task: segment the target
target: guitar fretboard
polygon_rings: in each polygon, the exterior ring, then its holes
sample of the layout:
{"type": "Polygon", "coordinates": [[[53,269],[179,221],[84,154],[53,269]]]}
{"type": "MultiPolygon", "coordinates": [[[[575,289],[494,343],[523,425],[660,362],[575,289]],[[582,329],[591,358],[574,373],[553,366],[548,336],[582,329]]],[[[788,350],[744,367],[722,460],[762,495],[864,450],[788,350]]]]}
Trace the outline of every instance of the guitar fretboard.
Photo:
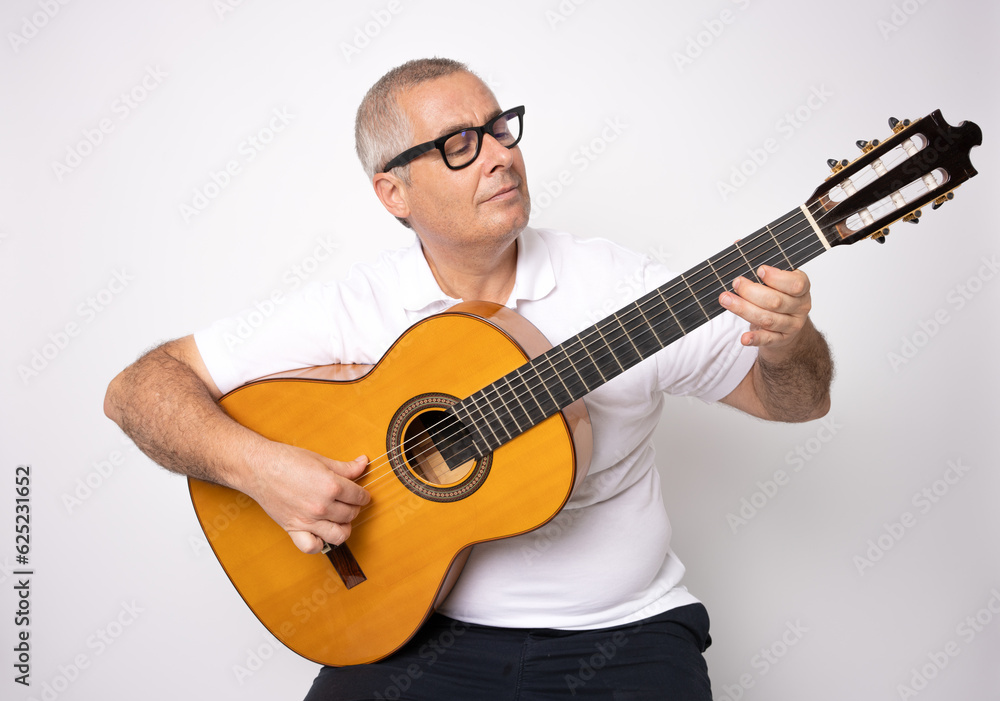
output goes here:
{"type": "Polygon", "coordinates": [[[451,407],[449,413],[464,426],[465,440],[442,452],[450,466],[492,451],[725,311],[718,299],[739,275],[755,280],[761,264],[792,271],[829,248],[801,209],[795,209],[553,348],[451,407]]]}

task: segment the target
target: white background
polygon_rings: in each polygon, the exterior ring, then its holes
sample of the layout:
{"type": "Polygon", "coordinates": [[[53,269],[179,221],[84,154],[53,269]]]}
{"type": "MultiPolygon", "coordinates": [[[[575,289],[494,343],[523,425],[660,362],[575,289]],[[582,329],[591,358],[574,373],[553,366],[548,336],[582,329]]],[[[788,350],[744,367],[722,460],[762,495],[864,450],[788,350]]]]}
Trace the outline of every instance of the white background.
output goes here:
{"type": "Polygon", "coordinates": [[[781,2],[432,2],[209,1],[51,3],[9,0],[1,11],[0,267],[6,335],[0,349],[3,483],[0,488],[0,696],[9,699],[295,699],[303,696],[317,668],[278,645],[243,605],[201,539],[183,480],[156,467],[127,443],[101,410],[107,381],[146,348],[253,305],[302,281],[342,276],[352,262],[408,242],[411,235],[380,209],[353,155],[353,115],[362,94],[385,70],[415,56],[445,55],[467,61],[492,85],[502,105],[527,104],[524,152],[536,208],[532,222],[617,240],[684,270],[805,200],[827,174],[826,158],[855,157],[854,140],[886,137],[888,116],[917,118],[939,107],[949,122],[977,121],[987,142],[971,156],[981,174],[918,226],[896,223],[885,247],[868,242],[835,250],[806,267],[814,286],[814,320],[831,342],[838,365],[827,423],[770,425],[694,401],[670,401],[659,434],[664,489],[689,587],[712,611],[714,644],[707,655],[717,699],[1000,699],[1000,520],[997,503],[998,275],[982,262],[1000,255],[993,212],[998,170],[997,4],[969,0],[781,2]],[[31,464],[31,688],[14,684],[14,471],[17,464],[31,464]],[[240,168],[223,189],[206,187],[230,160],[240,168]],[[186,220],[180,205],[194,206],[196,190],[215,195],[186,220]],[[759,165],[751,157],[770,138],[778,147],[759,165]],[[281,132],[267,133],[276,110],[288,116],[281,132]],[[244,141],[262,132],[269,143],[255,151],[244,141]],[[768,484],[780,469],[789,477],[777,490],[768,484]],[[571,181],[558,192],[553,184],[565,169],[571,181]]]}

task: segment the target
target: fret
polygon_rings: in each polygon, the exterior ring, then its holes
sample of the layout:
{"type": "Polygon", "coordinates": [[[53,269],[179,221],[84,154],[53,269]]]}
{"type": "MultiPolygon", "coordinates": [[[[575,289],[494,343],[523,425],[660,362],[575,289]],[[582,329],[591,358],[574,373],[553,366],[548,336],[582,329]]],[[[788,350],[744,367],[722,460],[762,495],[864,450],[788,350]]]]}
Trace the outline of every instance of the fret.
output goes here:
{"type": "MultiPolygon", "coordinates": [[[[485,443],[489,446],[497,445],[498,446],[503,444],[494,430],[495,422],[490,420],[493,416],[492,412],[488,415],[484,412],[480,402],[485,400],[484,394],[489,387],[472,396],[479,398],[473,400],[470,408],[475,409],[478,413],[478,418],[472,416],[470,410],[470,417],[477,427],[484,426],[489,432],[491,436],[487,436],[481,431],[485,443]]],[[[485,402],[489,407],[489,401],[485,402]]]]}
{"type": "Polygon", "coordinates": [[[688,288],[702,312],[705,316],[707,320],[709,316],[705,311],[700,301],[688,282],[684,273],[679,276],[684,283],[688,288]]]}
{"type": "MultiPolygon", "coordinates": [[[[606,337],[600,327],[600,324],[595,324],[593,328],[601,338],[604,345],[609,351],[606,357],[610,357],[617,364],[619,371],[624,371],[625,368],[618,359],[606,337]]],[[[604,377],[603,372],[601,377],[604,377]]]]}
{"type": "MultiPolygon", "coordinates": [[[[541,374],[537,363],[533,362],[530,362],[521,367],[527,368],[534,372],[535,375],[538,379],[540,384],[545,390],[552,402],[552,406],[557,408],[552,410],[551,414],[558,409],[559,403],[553,395],[549,387],[549,385],[544,379],[541,374]]],[[[547,413],[546,416],[550,414],[547,413]]]]}
{"type": "Polygon", "coordinates": [[[615,377],[624,369],[629,368],[642,358],[631,339],[627,329],[623,324],[620,313],[615,313],[596,325],[600,329],[603,325],[603,330],[608,332],[601,335],[606,339],[610,337],[612,342],[607,345],[618,367],[615,373],[615,377]]]}
{"type": "Polygon", "coordinates": [[[535,409],[524,409],[523,403],[521,405],[529,419],[529,425],[535,425],[547,416],[545,409],[539,401],[532,387],[526,378],[523,371],[530,366],[527,363],[516,370],[518,383],[523,386],[534,404],[535,409]]]}
{"type": "Polygon", "coordinates": [[[775,251],[774,246],[771,242],[767,231],[767,227],[763,227],[748,237],[747,243],[741,247],[741,251],[743,252],[751,270],[756,272],[763,265],[774,266],[775,255],[780,259],[781,255],[775,251]]]}
{"type": "Polygon", "coordinates": [[[498,392],[499,397],[504,406],[507,415],[515,424],[517,431],[514,435],[517,435],[523,432],[520,424],[517,420],[517,414],[511,410],[511,406],[508,403],[506,397],[512,396],[521,409],[521,413],[526,417],[527,415],[520,401],[517,391],[512,391],[512,386],[509,374],[501,379],[506,381],[507,389],[503,392],[498,392]]]}
{"type": "MultiPolygon", "coordinates": [[[[597,371],[601,378],[602,384],[607,381],[607,379],[604,374],[601,370],[596,360],[590,350],[585,343],[582,346],[587,355],[590,362],[594,367],[597,371]]],[[[611,353],[611,354],[613,358],[613,353],[611,353]]]]}
{"type": "Polygon", "coordinates": [[[663,340],[657,332],[655,323],[648,318],[640,303],[636,303],[636,308],[641,316],[642,316],[643,322],[650,330],[657,345],[661,348],[665,347],[668,343],[663,340]]]}
{"type": "MultiPolygon", "coordinates": [[[[573,355],[576,349],[572,348],[567,344],[562,344],[567,347],[563,355],[568,362],[571,372],[566,373],[570,382],[577,381],[582,384],[585,391],[584,394],[589,393],[590,389],[573,359],[573,355]]],[[[578,348],[586,348],[586,344],[583,344],[581,334],[574,337],[573,345],[578,348]]],[[[571,393],[576,390],[570,389],[571,393]]]]}
{"type": "Polygon", "coordinates": [[[668,309],[672,318],[681,334],[683,335],[688,333],[678,318],[664,295],[665,286],[663,286],[654,291],[661,299],[664,307],[668,309]]]}
{"type": "Polygon", "coordinates": [[[461,425],[467,428],[470,427],[478,434],[480,440],[478,443],[474,436],[472,440],[477,449],[489,447],[489,442],[481,430],[479,422],[475,421],[472,416],[469,402],[462,402],[452,407],[455,415],[461,425]],[[464,412],[466,419],[463,420],[460,414],[464,412]]]}
{"type": "Polygon", "coordinates": [[[760,282],[756,272],[757,268],[751,264],[749,260],[743,252],[740,246],[740,241],[737,241],[733,246],[743,259],[746,264],[747,268],[749,272],[753,277],[756,282],[760,282]]]}
{"type": "Polygon", "coordinates": [[[791,270],[795,268],[788,258],[777,239],[775,237],[770,227],[771,226],[764,226],[765,229],[771,237],[774,242],[776,247],[781,253],[785,260],[788,264],[788,269],[791,270]]]}
{"type": "Polygon", "coordinates": [[[629,367],[628,359],[620,357],[622,329],[619,325],[613,324],[612,318],[608,317],[600,323],[595,325],[578,335],[581,342],[594,346],[593,361],[604,382],[616,376],[629,367]]]}
{"type": "Polygon", "coordinates": [[[709,267],[714,275],[720,286],[723,290],[726,288],[726,284],[721,278],[712,262],[712,259],[708,259],[706,262],[709,267]]]}
{"type": "Polygon", "coordinates": [[[704,323],[708,318],[697,304],[692,303],[690,291],[684,292],[680,284],[675,282],[668,291],[668,298],[673,301],[670,306],[682,329],[687,333],[704,323]]]}
{"type": "Polygon", "coordinates": [[[555,367],[553,361],[553,356],[563,354],[562,346],[556,346],[545,353],[538,358],[543,364],[547,363],[550,370],[559,382],[559,384],[547,383],[546,384],[551,393],[554,389],[556,402],[559,407],[566,406],[576,400],[575,399],[570,389],[566,384],[562,375],[555,367]]]}

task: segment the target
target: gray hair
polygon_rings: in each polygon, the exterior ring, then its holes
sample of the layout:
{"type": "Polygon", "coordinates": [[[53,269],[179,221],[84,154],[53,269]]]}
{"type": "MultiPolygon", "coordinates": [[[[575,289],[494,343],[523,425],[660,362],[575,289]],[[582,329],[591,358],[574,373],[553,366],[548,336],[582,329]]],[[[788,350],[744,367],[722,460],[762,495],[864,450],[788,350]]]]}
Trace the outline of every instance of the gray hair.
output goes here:
{"type": "MultiPolygon", "coordinates": [[[[398,95],[423,82],[458,72],[471,72],[464,63],[445,58],[413,59],[390,70],[371,87],[363,99],[357,111],[355,126],[355,146],[356,152],[369,181],[386,166],[389,160],[408,148],[413,137],[411,125],[407,116],[399,105],[398,95]]],[[[409,184],[410,170],[408,164],[395,169],[395,173],[405,184],[409,184]]],[[[398,219],[405,226],[410,227],[404,219],[398,219]]]]}

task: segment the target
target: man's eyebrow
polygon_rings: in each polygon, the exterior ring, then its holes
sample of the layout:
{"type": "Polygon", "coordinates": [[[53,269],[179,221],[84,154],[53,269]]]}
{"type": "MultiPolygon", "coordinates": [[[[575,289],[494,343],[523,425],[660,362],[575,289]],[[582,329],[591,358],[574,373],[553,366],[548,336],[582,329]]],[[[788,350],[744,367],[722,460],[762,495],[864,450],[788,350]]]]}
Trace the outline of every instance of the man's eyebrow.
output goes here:
{"type": "MultiPolygon", "coordinates": [[[[435,139],[461,131],[477,125],[473,125],[466,123],[457,123],[440,130],[435,138],[435,139]]],[[[488,122],[505,111],[502,109],[498,108],[490,113],[486,121],[488,122]]]]}

